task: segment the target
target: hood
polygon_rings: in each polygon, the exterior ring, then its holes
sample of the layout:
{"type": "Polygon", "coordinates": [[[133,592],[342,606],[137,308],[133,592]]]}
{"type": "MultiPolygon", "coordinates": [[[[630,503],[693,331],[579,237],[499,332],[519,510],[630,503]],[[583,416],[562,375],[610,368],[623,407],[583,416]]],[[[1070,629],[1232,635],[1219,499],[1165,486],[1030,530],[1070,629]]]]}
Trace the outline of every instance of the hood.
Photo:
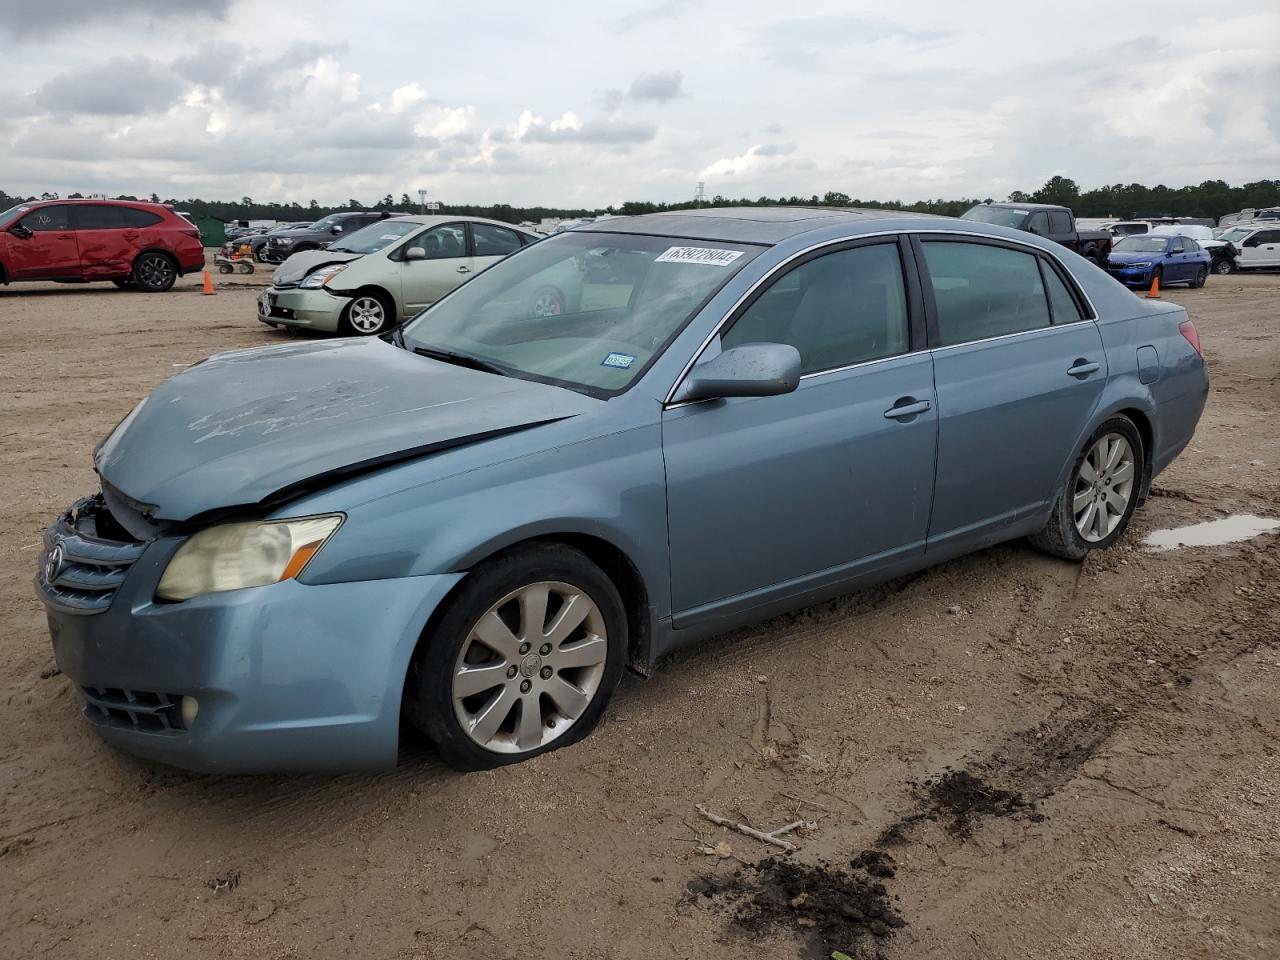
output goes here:
{"type": "Polygon", "coordinates": [[[276,346],[216,355],[163,383],[125,418],[95,453],[95,466],[103,481],[153,521],[182,521],[216,510],[252,506],[270,507],[339,479],[390,463],[594,410],[603,402],[562,388],[464,368],[422,357],[377,339],[350,339],[308,344],[276,346]]]}
{"type": "Polygon", "coordinates": [[[1147,252],[1123,250],[1119,251],[1112,249],[1108,255],[1109,262],[1118,263],[1156,262],[1167,256],[1167,252],[1147,252]]]}
{"type": "Polygon", "coordinates": [[[364,254],[333,252],[323,249],[302,251],[288,257],[273,274],[272,282],[278,284],[296,284],[320,266],[337,263],[347,263],[361,258],[364,254]]]}

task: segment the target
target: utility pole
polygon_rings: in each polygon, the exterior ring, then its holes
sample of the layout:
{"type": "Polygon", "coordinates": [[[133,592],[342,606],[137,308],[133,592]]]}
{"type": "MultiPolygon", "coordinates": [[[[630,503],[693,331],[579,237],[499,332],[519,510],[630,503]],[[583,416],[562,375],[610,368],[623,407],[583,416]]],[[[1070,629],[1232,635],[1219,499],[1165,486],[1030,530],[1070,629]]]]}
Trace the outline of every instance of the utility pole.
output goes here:
{"type": "Polygon", "coordinates": [[[695,203],[697,208],[700,208],[705,200],[705,181],[698,181],[695,197],[695,203]]]}
{"type": "Polygon", "coordinates": [[[427,210],[427,203],[426,198],[429,192],[425,189],[418,189],[417,192],[420,202],[420,213],[426,214],[427,210]]]}

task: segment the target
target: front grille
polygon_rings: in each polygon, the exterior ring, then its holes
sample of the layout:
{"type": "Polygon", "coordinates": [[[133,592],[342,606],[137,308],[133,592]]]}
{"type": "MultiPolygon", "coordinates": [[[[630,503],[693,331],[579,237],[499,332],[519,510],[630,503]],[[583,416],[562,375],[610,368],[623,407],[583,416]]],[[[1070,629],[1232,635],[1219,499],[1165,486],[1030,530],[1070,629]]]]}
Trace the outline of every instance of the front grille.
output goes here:
{"type": "Polygon", "coordinates": [[[80,689],[85,699],[84,714],[91,721],[119,728],[152,732],[179,732],[185,730],[180,708],[181,695],[130,690],[119,688],[102,688],[85,686],[80,689]]]}
{"type": "Polygon", "coordinates": [[[36,578],[37,594],[50,606],[69,613],[96,614],[106,610],[133,563],[137,560],[146,546],[145,542],[118,540],[111,535],[126,535],[107,511],[101,494],[79,500],[46,530],[36,578]]]}

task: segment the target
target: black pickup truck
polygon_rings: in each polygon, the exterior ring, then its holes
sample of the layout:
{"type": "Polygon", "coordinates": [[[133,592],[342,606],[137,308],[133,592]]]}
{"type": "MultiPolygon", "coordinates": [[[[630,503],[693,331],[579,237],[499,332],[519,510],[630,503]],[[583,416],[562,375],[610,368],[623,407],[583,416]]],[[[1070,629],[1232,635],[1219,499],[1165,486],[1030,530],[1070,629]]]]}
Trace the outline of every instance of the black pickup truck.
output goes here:
{"type": "Polygon", "coordinates": [[[984,202],[976,205],[963,214],[962,218],[1024,230],[1053,240],[1092,260],[1105,269],[1112,241],[1111,235],[1106,231],[1077,231],[1073,212],[1065,206],[1030,203],[1002,203],[984,202]]]}

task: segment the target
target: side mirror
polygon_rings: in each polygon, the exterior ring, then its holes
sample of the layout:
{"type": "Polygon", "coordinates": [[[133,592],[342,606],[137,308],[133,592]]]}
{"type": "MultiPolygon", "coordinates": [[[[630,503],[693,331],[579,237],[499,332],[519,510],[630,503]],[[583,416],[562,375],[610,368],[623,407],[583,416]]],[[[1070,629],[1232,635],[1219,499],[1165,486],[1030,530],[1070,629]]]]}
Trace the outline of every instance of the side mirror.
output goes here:
{"type": "Polygon", "coordinates": [[[801,357],[793,345],[774,343],[748,343],[724,351],[714,358],[695,366],[673,398],[673,403],[735,397],[758,397],[778,395],[795,391],[800,381],[801,357]]]}
{"type": "Polygon", "coordinates": [[[343,232],[343,227],[340,225],[333,225],[330,229],[331,234],[337,235],[343,232]]]}
{"type": "Polygon", "coordinates": [[[417,246],[411,246],[405,250],[404,257],[405,261],[418,261],[428,259],[424,248],[417,246]]]}
{"type": "Polygon", "coordinates": [[[10,228],[9,232],[16,237],[20,239],[28,239],[33,236],[33,232],[28,228],[20,224],[15,224],[10,228]]]}

